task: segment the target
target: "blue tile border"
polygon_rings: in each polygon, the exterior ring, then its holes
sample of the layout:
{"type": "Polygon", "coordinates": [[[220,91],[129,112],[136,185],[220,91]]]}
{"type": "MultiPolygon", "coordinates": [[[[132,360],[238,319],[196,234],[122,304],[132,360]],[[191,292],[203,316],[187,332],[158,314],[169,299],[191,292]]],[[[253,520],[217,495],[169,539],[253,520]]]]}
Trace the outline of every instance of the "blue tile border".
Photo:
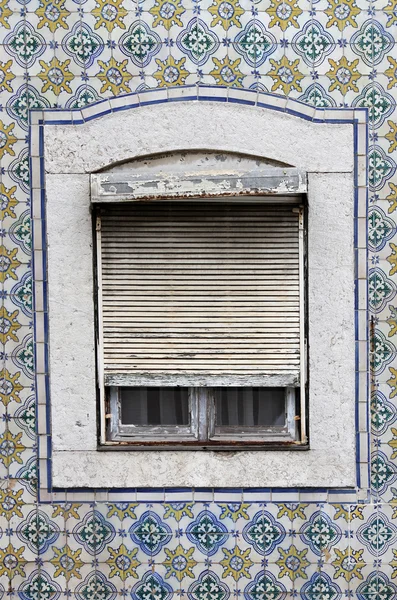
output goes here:
{"type": "MultiPolygon", "coordinates": [[[[40,215],[43,223],[42,240],[45,241],[45,205],[44,142],[44,127],[55,125],[79,125],[113,112],[138,109],[142,106],[172,102],[227,102],[274,110],[317,123],[342,124],[353,124],[355,157],[354,170],[354,217],[355,221],[354,244],[357,248],[358,198],[359,184],[358,180],[359,158],[364,159],[366,168],[366,187],[368,183],[368,160],[366,155],[358,156],[360,129],[358,124],[365,124],[366,148],[368,137],[368,108],[337,108],[317,109],[300,101],[287,99],[283,96],[249,90],[223,88],[219,86],[183,86],[179,88],[167,88],[166,97],[158,99],[159,91],[164,96],[164,90],[147,90],[97,102],[81,110],[46,109],[29,111],[29,157],[31,163],[33,155],[32,149],[36,143],[39,149],[40,171],[40,215]],[[111,103],[117,101],[117,106],[112,108],[111,103]],[[84,112],[90,113],[84,118],[84,112]],[[307,113],[314,113],[313,118],[307,113]],[[191,93],[196,88],[196,94],[191,93]]],[[[261,488],[237,489],[232,488],[207,490],[184,488],[168,488],[152,489],[148,488],[116,489],[65,489],[52,487],[51,465],[50,408],[48,377],[48,321],[44,319],[44,331],[40,332],[45,342],[45,353],[46,373],[40,375],[35,368],[35,382],[37,393],[45,398],[45,404],[38,404],[37,411],[45,410],[46,433],[38,436],[38,451],[41,458],[38,475],[39,502],[52,502],[55,494],[57,500],[67,500],[71,494],[83,502],[94,502],[97,495],[108,495],[114,498],[120,495],[133,499],[139,494],[139,501],[145,501],[145,494],[149,502],[164,502],[165,494],[191,494],[193,502],[196,493],[208,495],[208,501],[219,492],[230,494],[230,500],[235,499],[237,495],[249,498],[249,502],[263,502],[264,495],[284,494],[288,503],[288,494],[298,494],[302,500],[315,494],[327,494],[329,501],[334,502],[333,497],[343,496],[345,502],[363,502],[369,500],[370,475],[370,462],[362,474],[360,459],[359,411],[363,403],[368,414],[369,393],[368,376],[369,363],[368,320],[368,297],[365,310],[358,310],[358,281],[356,277],[355,293],[356,369],[356,435],[357,489],[292,488],[280,489],[261,488]],[[358,344],[358,320],[365,317],[367,336],[365,346],[367,369],[365,401],[360,403],[359,354],[362,343],[358,344]],[[41,464],[45,465],[46,478],[42,472],[41,464]]],[[[33,304],[34,316],[34,343],[36,364],[38,336],[37,309],[38,299],[45,312],[47,305],[46,267],[46,247],[33,252],[34,294],[33,304]],[[42,285],[38,285],[37,272],[38,262],[42,260],[43,278],[42,285]]],[[[366,210],[368,207],[368,190],[365,186],[366,210]]],[[[31,194],[31,210],[33,210],[33,188],[31,194]]],[[[34,238],[34,220],[32,217],[32,234],[34,238]]]]}

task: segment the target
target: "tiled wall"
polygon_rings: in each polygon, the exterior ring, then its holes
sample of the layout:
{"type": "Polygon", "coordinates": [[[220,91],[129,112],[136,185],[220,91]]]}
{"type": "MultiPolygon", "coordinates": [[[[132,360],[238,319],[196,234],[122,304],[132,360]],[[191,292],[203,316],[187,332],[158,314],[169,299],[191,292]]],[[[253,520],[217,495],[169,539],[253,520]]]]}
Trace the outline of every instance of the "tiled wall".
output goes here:
{"type": "MultiPolygon", "coordinates": [[[[397,191],[396,163],[397,155],[397,54],[393,37],[397,23],[397,0],[283,0],[197,0],[145,0],[136,3],[131,0],[0,0],[0,160],[0,272],[1,294],[0,321],[1,394],[0,451],[0,595],[28,600],[56,600],[65,594],[83,600],[112,600],[119,594],[143,600],[169,600],[172,596],[197,600],[226,600],[230,597],[273,600],[289,597],[316,600],[338,600],[343,597],[371,600],[394,600],[397,596],[397,285],[397,243],[396,239],[397,191]],[[267,493],[251,502],[208,492],[195,494],[196,501],[172,502],[165,493],[162,502],[137,501],[114,504],[102,494],[95,502],[37,503],[37,450],[35,444],[35,394],[32,333],[32,297],[29,174],[27,154],[28,108],[78,108],[101,98],[162,86],[198,83],[249,88],[281,94],[321,107],[368,107],[370,123],[369,158],[369,305],[373,316],[371,414],[372,486],[368,502],[356,505],[332,504],[324,493],[301,497],[267,493]]],[[[365,435],[365,419],[359,425],[365,435]]]]}

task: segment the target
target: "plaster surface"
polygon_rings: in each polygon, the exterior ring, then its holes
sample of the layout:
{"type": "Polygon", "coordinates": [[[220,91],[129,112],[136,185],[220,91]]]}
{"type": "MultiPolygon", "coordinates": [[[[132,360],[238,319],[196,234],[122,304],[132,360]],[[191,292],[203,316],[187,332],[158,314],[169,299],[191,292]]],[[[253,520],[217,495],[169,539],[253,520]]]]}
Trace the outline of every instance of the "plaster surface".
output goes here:
{"type": "MultiPolygon", "coordinates": [[[[94,337],[94,319],[92,265],[92,236],[88,175],[81,175],[81,169],[88,171],[101,165],[105,158],[95,154],[96,145],[109,143],[108,163],[121,158],[110,152],[114,131],[125,125],[126,114],[119,115],[120,125],[114,122],[117,115],[78,127],[49,128],[45,135],[47,150],[47,171],[55,171],[59,152],[62,156],[58,165],[68,165],[69,174],[47,174],[47,211],[50,227],[48,256],[50,335],[50,366],[53,445],[53,485],[61,487],[139,487],[143,486],[260,487],[354,487],[355,481],[354,380],[354,325],[353,178],[352,174],[353,150],[350,126],[337,126],[330,137],[332,125],[317,131],[317,125],[294,118],[289,123],[289,134],[284,130],[284,157],[276,142],[274,153],[267,142],[256,146],[255,155],[287,162],[309,171],[308,233],[309,245],[309,336],[310,358],[310,450],[299,452],[207,452],[184,451],[109,452],[97,450],[94,337]],[[70,136],[70,131],[78,132],[68,160],[62,153],[63,135],[70,136]],[[330,138],[344,151],[331,154],[330,138]],[[327,174],[317,174],[316,170],[327,163],[327,174]],[[304,156],[305,147],[312,147],[310,156],[304,156]],[[68,232],[76,230],[76,236],[73,240],[68,232]],[[295,141],[303,139],[304,150],[295,141]],[[69,310],[74,318],[64,319],[69,310]],[[64,286],[57,285],[61,276],[64,286]]],[[[217,149],[230,151],[231,146],[241,153],[251,146],[238,107],[233,134],[234,141],[218,137],[217,149]]],[[[254,139],[265,139],[272,128],[272,140],[277,140],[272,123],[275,113],[268,110],[266,120],[262,115],[263,109],[255,109],[249,116],[254,139]],[[255,110],[260,113],[256,121],[255,110]]],[[[155,141],[145,145],[142,140],[148,125],[138,118],[134,124],[135,150],[122,143],[121,156],[155,152],[155,141]]],[[[173,144],[168,133],[169,119],[158,124],[160,141],[157,151],[171,151],[173,144]]],[[[185,138],[185,149],[195,149],[199,141],[185,138]]],[[[209,120],[217,107],[207,106],[206,115],[209,120]]]]}
{"type": "Polygon", "coordinates": [[[312,123],[298,117],[258,107],[248,107],[235,104],[199,102],[179,102],[174,104],[145,106],[140,109],[107,115],[81,125],[60,125],[44,128],[45,166],[48,173],[90,173],[104,168],[112,164],[155,153],[191,150],[221,150],[265,158],[291,165],[306,171],[326,172],[333,171],[350,173],[353,169],[353,127],[349,124],[312,123]]]}

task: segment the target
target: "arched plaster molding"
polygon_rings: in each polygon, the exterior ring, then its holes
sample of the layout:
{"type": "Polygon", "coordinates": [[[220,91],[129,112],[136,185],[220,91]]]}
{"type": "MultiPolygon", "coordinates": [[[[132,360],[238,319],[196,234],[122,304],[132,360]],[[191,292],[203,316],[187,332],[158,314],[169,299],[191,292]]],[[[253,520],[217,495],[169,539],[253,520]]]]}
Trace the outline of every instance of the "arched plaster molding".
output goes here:
{"type": "Polygon", "coordinates": [[[339,123],[311,122],[298,116],[259,106],[247,106],[233,103],[181,101],[147,105],[107,114],[101,118],[70,125],[61,124],[45,128],[44,140],[46,173],[89,173],[98,171],[117,163],[156,153],[190,150],[225,151],[259,157],[289,164],[308,172],[352,172],[354,167],[352,151],[354,133],[352,123],[339,123]]]}

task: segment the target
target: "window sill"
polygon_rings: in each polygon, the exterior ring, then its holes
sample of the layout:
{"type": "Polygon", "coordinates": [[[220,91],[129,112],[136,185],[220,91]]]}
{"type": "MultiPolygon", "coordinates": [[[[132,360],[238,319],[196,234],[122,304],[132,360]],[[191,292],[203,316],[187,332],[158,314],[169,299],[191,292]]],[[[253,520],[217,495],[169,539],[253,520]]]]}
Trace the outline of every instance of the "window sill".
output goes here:
{"type": "Polygon", "coordinates": [[[118,441],[116,442],[109,442],[105,444],[98,445],[97,450],[101,452],[113,451],[154,451],[158,450],[165,451],[203,451],[216,452],[275,451],[285,450],[296,451],[306,451],[310,449],[310,445],[295,441],[275,442],[230,442],[226,444],[221,441],[202,444],[202,442],[184,442],[180,443],[170,442],[134,442],[118,441]]]}

